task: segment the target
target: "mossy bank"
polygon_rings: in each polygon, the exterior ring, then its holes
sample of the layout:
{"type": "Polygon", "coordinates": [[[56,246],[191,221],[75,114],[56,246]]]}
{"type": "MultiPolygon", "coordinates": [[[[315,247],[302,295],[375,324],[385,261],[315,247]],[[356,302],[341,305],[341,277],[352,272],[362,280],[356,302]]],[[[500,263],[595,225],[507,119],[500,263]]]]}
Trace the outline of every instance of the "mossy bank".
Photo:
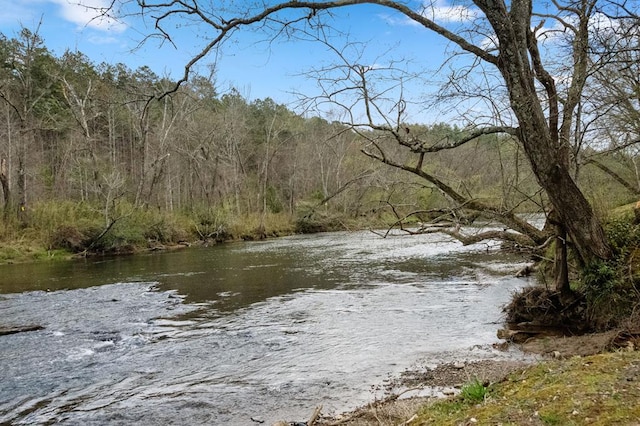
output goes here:
{"type": "Polygon", "coordinates": [[[511,374],[503,381],[489,386],[481,402],[461,397],[436,402],[421,409],[411,425],[458,425],[462,424],[507,425],[631,425],[640,423],[640,406],[637,402],[640,398],[640,353],[620,351],[584,357],[574,357],[565,360],[547,361],[511,374]]]}

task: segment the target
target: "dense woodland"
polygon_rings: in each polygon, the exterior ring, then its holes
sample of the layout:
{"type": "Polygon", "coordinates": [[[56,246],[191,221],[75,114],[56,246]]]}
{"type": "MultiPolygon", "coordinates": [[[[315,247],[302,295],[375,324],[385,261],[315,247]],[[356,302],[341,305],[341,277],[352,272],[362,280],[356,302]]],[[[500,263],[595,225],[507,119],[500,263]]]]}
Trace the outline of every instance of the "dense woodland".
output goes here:
{"type": "MultiPolygon", "coordinates": [[[[360,227],[404,226],[404,220],[425,222],[458,211],[460,200],[451,200],[447,187],[469,200],[479,200],[497,210],[516,212],[548,212],[548,202],[533,176],[519,144],[510,136],[489,134],[450,150],[434,150],[427,159],[403,148],[389,134],[299,113],[270,99],[248,100],[235,90],[219,94],[214,75],[195,76],[171,93],[177,83],[145,67],[133,70],[122,64],[94,64],[81,52],[67,52],[59,56],[52,54],[37,33],[25,28],[15,39],[3,35],[0,41],[0,158],[1,206],[4,212],[0,239],[5,242],[29,239],[47,249],[110,251],[182,241],[262,237],[284,233],[360,227]],[[385,155],[394,155],[395,167],[362,152],[373,146],[385,146],[385,155]],[[397,166],[420,163],[420,167],[439,180],[435,184],[397,166]]],[[[601,216],[613,207],[637,200],[639,175],[633,143],[621,148],[618,136],[609,120],[610,137],[576,134],[573,159],[573,175],[601,216]]],[[[406,131],[433,145],[454,145],[465,139],[468,130],[447,124],[406,123],[406,131]]],[[[602,84],[596,90],[612,92],[602,84]]]]}

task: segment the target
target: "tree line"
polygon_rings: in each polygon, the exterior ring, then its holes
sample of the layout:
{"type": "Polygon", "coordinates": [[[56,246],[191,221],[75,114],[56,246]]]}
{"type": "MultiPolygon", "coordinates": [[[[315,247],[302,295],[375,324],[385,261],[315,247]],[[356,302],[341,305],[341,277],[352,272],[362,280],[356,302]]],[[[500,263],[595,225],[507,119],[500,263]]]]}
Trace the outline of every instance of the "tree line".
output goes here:
{"type": "Polygon", "coordinates": [[[107,223],[112,217],[116,204],[126,202],[136,209],[156,209],[171,212],[222,209],[235,216],[286,212],[293,215],[302,203],[312,205],[334,195],[331,201],[345,211],[356,213],[372,182],[379,178],[380,168],[358,156],[357,135],[337,123],[314,117],[306,118],[269,99],[247,100],[236,89],[219,95],[213,76],[198,76],[170,95],[156,99],[175,85],[175,81],[157,75],[147,67],[132,70],[122,64],[93,64],[83,53],[69,51],[58,57],[50,53],[37,33],[24,28],[18,38],[9,39],[4,35],[0,40],[0,89],[3,117],[0,133],[2,204],[6,218],[14,217],[26,222],[33,206],[48,200],[70,200],[101,206],[107,223]],[[355,196],[339,195],[345,185],[355,196]]]}
{"type": "MultiPolygon", "coordinates": [[[[236,89],[219,94],[214,75],[195,75],[183,82],[157,75],[146,66],[133,70],[122,64],[94,64],[81,52],[68,51],[59,56],[53,55],[37,32],[24,28],[16,38],[0,37],[0,93],[3,119],[0,125],[0,178],[5,223],[14,222],[24,227],[33,223],[32,209],[47,203],[64,201],[88,205],[104,224],[93,232],[100,236],[133,211],[155,211],[190,215],[194,233],[203,238],[226,233],[223,218],[257,216],[256,235],[265,236],[267,216],[282,214],[299,223],[299,230],[323,230],[327,223],[315,227],[314,218],[332,216],[336,227],[345,226],[345,218],[362,218],[359,227],[370,223],[400,226],[439,222],[471,223],[478,217],[497,221],[524,233],[525,239],[512,233],[493,234],[526,245],[541,245],[549,235],[526,227],[518,218],[517,212],[551,212],[548,194],[543,191],[518,136],[502,128],[461,128],[448,124],[394,123],[390,124],[341,122],[297,113],[271,99],[248,100],[236,89]]],[[[620,91],[633,91],[634,71],[633,50],[625,49],[628,71],[614,71],[613,60],[593,71],[602,83],[591,87],[593,94],[580,103],[582,112],[606,107],[610,112],[592,121],[593,114],[585,113],[575,121],[585,124],[583,130],[566,129],[572,140],[572,174],[591,202],[604,211],[613,205],[631,201],[638,195],[638,178],[631,116],[636,104],[622,105],[620,91]],[[607,139],[599,145],[593,145],[593,134],[607,139]],[[612,86],[612,72],[618,82],[612,86]]],[[[364,91],[370,70],[345,62],[356,77],[355,86],[363,99],[372,94],[364,91]]],[[[598,47],[614,53],[612,37],[600,37],[598,47]]],[[[483,236],[470,237],[453,230],[448,233],[466,243],[481,240],[483,236]]]]}
{"type": "MultiPolygon", "coordinates": [[[[0,37],[0,91],[3,120],[0,126],[0,177],[5,224],[15,220],[25,226],[32,220],[31,210],[44,203],[66,201],[88,204],[100,212],[106,228],[122,215],[121,205],[125,204],[132,209],[187,213],[199,217],[199,232],[209,235],[217,214],[238,217],[284,213],[292,217],[311,217],[317,210],[347,217],[374,216],[388,210],[391,204],[436,207],[442,200],[433,191],[362,155],[363,136],[349,126],[317,117],[305,117],[270,99],[248,100],[234,89],[220,95],[215,85],[215,75],[194,77],[169,96],[162,96],[176,86],[176,81],[156,75],[148,66],[133,70],[122,64],[94,64],[81,52],[68,51],[58,57],[50,52],[37,32],[24,28],[16,38],[0,37]]],[[[442,139],[454,136],[461,130],[447,125],[415,126],[415,130],[442,139]]],[[[444,168],[472,180],[476,179],[477,171],[465,169],[453,157],[440,160],[444,168]]]]}

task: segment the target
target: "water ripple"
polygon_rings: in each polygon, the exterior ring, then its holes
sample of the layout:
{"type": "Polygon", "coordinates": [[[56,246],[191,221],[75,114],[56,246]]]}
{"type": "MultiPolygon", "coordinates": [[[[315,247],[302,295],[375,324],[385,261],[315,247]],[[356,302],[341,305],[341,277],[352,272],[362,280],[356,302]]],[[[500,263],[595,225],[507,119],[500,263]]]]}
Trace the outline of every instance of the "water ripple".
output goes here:
{"type": "Polygon", "coordinates": [[[0,316],[10,324],[41,324],[43,330],[0,337],[0,367],[4,373],[0,394],[0,423],[29,424],[207,424],[248,425],[252,416],[268,421],[305,419],[313,407],[322,403],[327,411],[341,411],[371,400],[371,388],[419,360],[505,356],[490,349],[501,317],[500,307],[514,290],[527,282],[509,277],[520,260],[496,255],[483,249],[460,246],[445,238],[432,236],[381,239],[369,233],[338,233],[311,237],[291,237],[271,241],[173,253],[88,265],[78,280],[99,275],[90,268],[99,268],[104,281],[117,276],[122,283],[98,283],[85,288],[17,292],[0,296],[0,316]],[[127,282],[127,276],[142,278],[148,282],[127,282]]]}

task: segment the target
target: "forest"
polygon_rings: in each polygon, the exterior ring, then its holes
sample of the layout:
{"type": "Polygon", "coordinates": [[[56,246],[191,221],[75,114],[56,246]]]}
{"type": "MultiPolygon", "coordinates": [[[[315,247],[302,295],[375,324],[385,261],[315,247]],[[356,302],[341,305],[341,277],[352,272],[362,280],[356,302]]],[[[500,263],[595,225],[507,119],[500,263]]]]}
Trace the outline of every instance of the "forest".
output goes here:
{"type": "MultiPolygon", "coordinates": [[[[0,37],[0,174],[3,220],[0,226],[0,260],[53,257],[61,253],[113,253],[198,241],[221,241],[330,230],[416,226],[428,222],[496,218],[495,214],[482,215],[482,210],[515,213],[549,212],[549,205],[516,138],[502,134],[473,135],[469,129],[442,123],[405,123],[405,131],[432,147],[427,157],[398,143],[391,133],[372,128],[367,129],[298,112],[269,98],[250,100],[234,89],[219,93],[214,73],[196,76],[177,87],[175,80],[157,75],[146,66],[133,70],[122,64],[93,63],[81,52],[68,51],[58,57],[50,52],[37,32],[24,28],[17,38],[0,37]],[[459,207],[480,202],[482,207],[470,216],[459,207]],[[429,178],[410,171],[417,161],[429,178]],[[384,149],[384,156],[370,153],[372,149],[384,149]]],[[[598,214],[604,218],[612,208],[637,201],[640,179],[635,146],[622,131],[639,126],[628,111],[611,108],[605,117],[585,113],[572,140],[572,174],[598,214]]],[[[601,108],[598,102],[619,96],[607,82],[610,70],[603,67],[581,110],[601,108]]],[[[631,62],[627,74],[620,75],[615,90],[633,90],[634,66],[631,62]]]]}

